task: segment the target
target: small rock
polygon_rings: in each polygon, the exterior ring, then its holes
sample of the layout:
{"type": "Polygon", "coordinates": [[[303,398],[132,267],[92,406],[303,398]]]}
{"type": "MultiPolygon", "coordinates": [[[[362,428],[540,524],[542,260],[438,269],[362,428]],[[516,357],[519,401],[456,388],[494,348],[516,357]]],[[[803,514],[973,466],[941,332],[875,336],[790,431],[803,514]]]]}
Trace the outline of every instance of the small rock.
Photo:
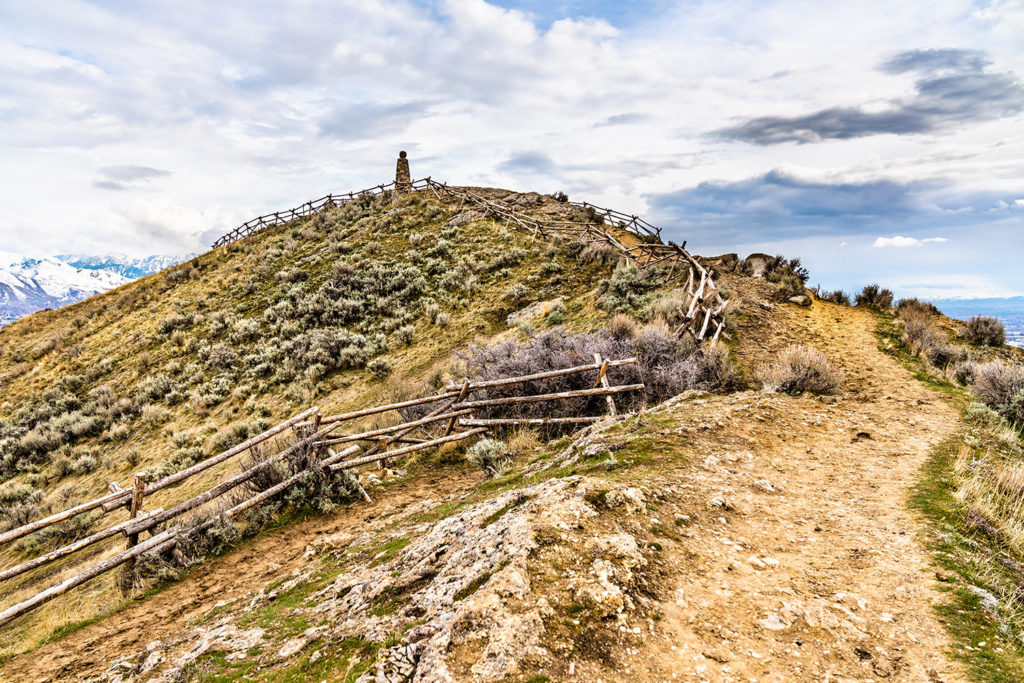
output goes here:
{"type": "Polygon", "coordinates": [[[638,488],[634,488],[616,489],[609,492],[605,495],[605,503],[611,508],[620,507],[624,507],[628,513],[637,513],[646,509],[646,495],[638,488]]]}
{"type": "Polygon", "coordinates": [[[782,618],[774,614],[764,619],[760,622],[765,629],[772,630],[785,630],[788,626],[782,618]]]}
{"type": "Polygon", "coordinates": [[[709,501],[709,507],[721,509],[727,511],[732,511],[736,509],[734,503],[725,496],[716,496],[709,501]]]}
{"type": "Polygon", "coordinates": [[[982,606],[985,611],[992,615],[996,614],[998,610],[998,600],[991,592],[973,585],[969,585],[967,588],[981,599],[982,606]]]}
{"type": "Polygon", "coordinates": [[[797,295],[787,299],[787,302],[798,305],[804,307],[810,307],[812,302],[809,296],[803,295],[797,295]]]}

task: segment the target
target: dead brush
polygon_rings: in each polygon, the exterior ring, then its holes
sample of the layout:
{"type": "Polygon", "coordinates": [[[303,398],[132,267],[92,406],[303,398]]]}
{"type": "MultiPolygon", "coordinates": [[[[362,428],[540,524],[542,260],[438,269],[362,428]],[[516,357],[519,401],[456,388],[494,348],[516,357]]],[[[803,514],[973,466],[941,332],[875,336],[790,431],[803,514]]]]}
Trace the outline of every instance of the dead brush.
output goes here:
{"type": "Polygon", "coordinates": [[[832,395],[840,393],[844,380],[843,372],[822,353],[811,347],[799,344],[790,346],[779,352],[774,363],[762,366],[756,375],[766,390],[794,395],[798,395],[805,392],[817,394],[832,395]]]}
{"type": "Polygon", "coordinates": [[[978,398],[1012,423],[1024,424],[1024,366],[998,360],[974,364],[971,389],[978,398]]]}
{"type": "Polygon", "coordinates": [[[968,359],[966,350],[961,346],[956,346],[949,343],[948,336],[934,321],[932,317],[937,310],[933,305],[913,299],[901,300],[897,308],[899,316],[904,326],[903,341],[912,353],[923,357],[937,367],[944,370],[956,362],[964,362],[968,359]]]}

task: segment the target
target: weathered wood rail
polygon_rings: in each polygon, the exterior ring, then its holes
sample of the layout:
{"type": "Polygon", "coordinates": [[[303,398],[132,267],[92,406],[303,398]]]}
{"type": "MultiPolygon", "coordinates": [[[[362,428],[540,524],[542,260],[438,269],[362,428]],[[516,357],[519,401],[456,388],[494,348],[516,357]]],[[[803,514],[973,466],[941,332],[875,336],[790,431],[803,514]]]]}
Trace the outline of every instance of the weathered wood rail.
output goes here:
{"type": "MultiPolygon", "coordinates": [[[[225,234],[212,244],[212,248],[223,246],[253,234],[269,227],[280,225],[364,198],[376,196],[395,189],[397,185],[393,182],[353,192],[326,195],[290,209],[259,216],[246,222],[225,234]]],[[[415,181],[410,185],[413,191],[426,189],[431,179],[427,178],[415,181]]]]}
{"type": "Polygon", "coordinates": [[[624,258],[642,268],[669,267],[665,280],[670,281],[675,276],[688,278],[684,287],[688,303],[685,310],[676,310],[679,318],[676,336],[689,335],[699,344],[710,336],[712,348],[716,345],[726,325],[724,314],[728,302],[722,295],[714,281],[714,273],[685,249],[685,240],[681,245],[674,242],[663,243],[660,239],[661,230],[636,217],[584,202],[570,204],[583,209],[603,222],[538,218],[500,201],[486,198],[468,188],[450,187],[427,178],[425,182],[439,199],[446,197],[476,206],[481,211],[499,220],[504,219],[508,227],[529,232],[534,238],[557,234],[570,235],[577,240],[593,244],[607,244],[622,254],[624,258]],[[604,221],[616,229],[635,236],[639,243],[628,247],[610,231],[605,229],[604,221]]]}
{"type": "MultiPolygon", "coordinates": [[[[101,559],[71,576],[0,612],[0,627],[104,573],[125,565],[130,569],[142,556],[163,553],[190,535],[201,532],[221,520],[233,521],[240,513],[269,500],[298,483],[314,468],[339,473],[374,463],[392,462],[397,457],[482,435],[495,428],[522,425],[545,426],[587,424],[601,419],[595,415],[554,418],[511,418],[471,419],[475,410],[485,407],[602,396],[608,398],[610,414],[615,414],[613,395],[645,389],[643,384],[609,385],[607,369],[636,363],[636,358],[605,360],[596,355],[594,363],[521,376],[482,381],[467,381],[433,395],[323,417],[317,407],[309,408],[235,446],[150,484],[142,474],[136,474],[129,489],[110,483],[111,493],[1,534],[0,543],[9,542],[86,512],[100,510],[99,518],[126,507],[130,517],[39,556],[0,571],[0,583],[44,567],[118,535],[127,539],[124,550],[101,559]],[[156,493],[179,485],[196,475],[277,438],[286,438],[289,444],[221,479],[213,486],[166,508],[144,509],[145,500],[156,493]],[[233,500],[204,521],[190,524],[181,517],[215,502],[253,479],[257,474],[294,455],[312,450],[317,456],[310,465],[266,489],[233,500]],[[511,385],[595,371],[594,388],[550,393],[489,397],[488,390],[503,390],[511,385]],[[391,426],[334,434],[352,420],[432,403],[441,404],[427,415],[391,426]],[[409,433],[423,429],[426,439],[409,439],[409,433]],[[331,445],[351,444],[338,452],[331,445]],[[436,424],[436,434],[424,431],[436,424]],[[151,536],[144,541],[139,537],[146,532],[151,536]],[[483,399],[472,395],[484,391],[483,399]]],[[[372,501],[356,476],[348,475],[364,501],[372,501]]]]}

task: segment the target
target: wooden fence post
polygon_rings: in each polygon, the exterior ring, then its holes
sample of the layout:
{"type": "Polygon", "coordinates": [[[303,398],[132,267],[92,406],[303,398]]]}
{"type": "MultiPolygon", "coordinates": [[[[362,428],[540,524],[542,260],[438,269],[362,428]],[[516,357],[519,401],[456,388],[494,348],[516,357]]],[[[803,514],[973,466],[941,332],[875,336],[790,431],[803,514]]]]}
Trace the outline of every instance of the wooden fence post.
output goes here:
{"type": "MultiPolygon", "coordinates": [[[[462,402],[465,398],[469,388],[469,379],[466,379],[456,400],[456,404],[462,402]]],[[[454,427],[455,427],[457,419],[456,416],[453,416],[449,421],[445,431],[443,435],[446,436],[452,433],[454,427]]]]}
{"type": "MultiPolygon", "coordinates": [[[[146,482],[144,475],[140,473],[135,473],[130,504],[129,520],[136,519],[141,511],[145,494],[146,482]]],[[[137,564],[137,556],[128,560],[123,571],[122,580],[122,586],[130,588],[132,584],[131,576],[134,571],[137,564]]],[[[125,551],[131,550],[138,543],[139,533],[128,534],[125,551]]]]}
{"type": "MultiPolygon", "coordinates": [[[[602,357],[599,353],[595,353],[594,356],[595,362],[601,366],[598,381],[595,385],[599,383],[602,387],[606,388],[610,387],[606,374],[608,366],[608,361],[602,361],[602,357]]],[[[615,404],[611,394],[607,394],[605,398],[608,406],[609,412],[612,416],[616,416],[617,412],[615,404]]]]}

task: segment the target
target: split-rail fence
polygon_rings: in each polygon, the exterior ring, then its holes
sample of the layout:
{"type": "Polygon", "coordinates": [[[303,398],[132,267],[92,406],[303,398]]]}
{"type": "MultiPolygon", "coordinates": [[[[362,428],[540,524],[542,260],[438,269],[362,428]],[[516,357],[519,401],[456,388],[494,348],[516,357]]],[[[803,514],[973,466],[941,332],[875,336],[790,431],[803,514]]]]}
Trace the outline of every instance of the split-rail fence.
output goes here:
{"type": "MultiPolygon", "coordinates": [[[[352,470],[375,463],[393,463],[397,458],[448,443],[473,438],[502,427],[517,425],[583,425],[600,420],[601,416],[473,419],[474,412],[486,407],[597,397],[606,398],[609,415],[616,415],[614,395],[645,389],[643,384],[611,385],[607,377],[608,369],[637,363],[635,358],[608,360],[595,355],[594,363],[521,376],[449,384],[436,394],[324,416],[317,407],[309,408],[235,446],[152,483],[141,474],[136,474],[128,489],[110,482],[110,493],[0,534],[0,546],[90,511],[99,511],[99,518],[125,508],[128,518],[39,556],[0,570],[0,582],[8,581],[72,555],[105,540],[120,536],[126,540],[124,549],[33,595],[0,611],[0,627],[104,573],[125,565],[128,571],[142,556],[159,554],[217,523],[232,522],[243,512],[279,496],[315,469],[349,473],[349,481],[362,500],[373,502],[352,470]],[[224,476],[216,485],[166,508],[145,509],[146,499],[158,492],[176,486],[213,467],[245,453],[255,453],[274,438],[285,439],[287,444],[271,456],[250,459],[238,472],[224,476]],[[264,471],[298,453],[311,451],[316,455],[304,469],[261,491],[238,494],[238,489],[264,471]],[[508,387],[590,372],[596,373],[592,388],[546,393],[508,393],[508,387]],[[361,418],[433,406],[426,415],[390,426],[339,433],[342,428],[361,418]],[[191,523],[181,517],[203,507],[210,513],[203,522],[191,523]],[[227,503],[218,502],[234,490],[236,496],[227,503]],[[420,429],[426,438],[411,437],[420,429]]],[[[45,582],[46,574],[36,580],[45,582]]]]}

